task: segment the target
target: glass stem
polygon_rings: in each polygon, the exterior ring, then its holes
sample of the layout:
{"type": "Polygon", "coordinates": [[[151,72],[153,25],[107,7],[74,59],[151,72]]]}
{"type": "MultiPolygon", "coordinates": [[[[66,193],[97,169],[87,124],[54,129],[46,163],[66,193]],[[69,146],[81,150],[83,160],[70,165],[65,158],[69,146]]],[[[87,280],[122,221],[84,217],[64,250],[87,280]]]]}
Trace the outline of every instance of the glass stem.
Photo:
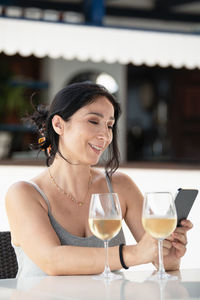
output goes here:
{"type": "Polygon", "coordinates": [[[108,258],[108,240],[105,240],[104,243],[104,247],[106,252],[105,267],[104,272],[103,272],[105,276],[108,276],[111,271],[110,270],[108,258]]]}
{"type": "Polygon", "coordinates": [[[159,272],[159,277],[162,278],[162,276],[165,272],[163,261],[163,240],[159,239],[158,241],[158,245],[159,259],[159,267],[158,274],[159,272]]]}
{"type": "Polygon", "coordinates": [[[160,300],[165,300],[165,290],[166,282],[164,281],[159,281],[160,293],[160,300]]]}

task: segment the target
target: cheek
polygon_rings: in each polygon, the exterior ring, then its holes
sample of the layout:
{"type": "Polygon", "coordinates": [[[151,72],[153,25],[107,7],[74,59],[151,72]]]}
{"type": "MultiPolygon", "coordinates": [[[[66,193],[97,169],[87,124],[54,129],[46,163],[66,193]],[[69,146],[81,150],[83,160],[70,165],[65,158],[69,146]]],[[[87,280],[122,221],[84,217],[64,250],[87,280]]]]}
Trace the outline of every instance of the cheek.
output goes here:
{"type": "Polygon", "coordinates": [[[71,145],[73,145],[75,151],[78,150],[76,151],[81,151],[80,148],[84,146],[88,143],[88,141],[91,137],[88,135],[86,130],[83,130],[83,128],[79,128],[81,129],[76,129],[71,136],[72,137],[68,140],[71,145]]]}
{"type": "Polygon", "coordinates": [[[78,145],[77,144],[80,138],[80,133],[75,132],[77,131],[70,132],[72,131],[68,131],[68,133],[67,131],[63,137],[63,142],[66,148],[68,148],[68,149],[72,147],[72,146],[75,147],[74,145],[78,145]]]}
{"type": "Polygon", "coordinates": [[[109,142],[109,144],[111,144],[113,140],[113,133],[111,131],[109,142]]]}
{"type": "Polygon", "coordinates": [[[108,149],[108,147],[112,144],[113,138],[113,136],[111,136],[109,140],[108,139],[106,147],[104,151],[107,149],[108,149]]]}

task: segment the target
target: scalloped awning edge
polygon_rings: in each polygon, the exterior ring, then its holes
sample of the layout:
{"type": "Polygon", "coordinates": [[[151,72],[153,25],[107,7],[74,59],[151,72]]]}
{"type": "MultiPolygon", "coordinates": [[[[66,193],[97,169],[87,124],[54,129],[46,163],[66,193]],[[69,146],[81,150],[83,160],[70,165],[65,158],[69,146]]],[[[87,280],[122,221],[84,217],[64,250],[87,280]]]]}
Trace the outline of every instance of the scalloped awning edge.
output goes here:
{"type": "Polygon", "coordinates": [[[108,63],[113,63],[117,62],[123,64],[132,63],[136,65],[140,65],[144,64],[150,66],[158,65],[162,67],[166,67],[171,66],[175,68],[179,68],[184,67],[189,69],[200,68],[200,36],[194,35],[136,30],[98,27],[75,25],[59,23],[2,18],[0,18],[0,51],[10,55],[18,53],[22,56],[27,56],[34,55],[41,58],[47,56],[55,59],[61,57],[68,60],[75,59],[83,61],[91,60],[95,62],[99,62],[104,61],[108,63]]]}

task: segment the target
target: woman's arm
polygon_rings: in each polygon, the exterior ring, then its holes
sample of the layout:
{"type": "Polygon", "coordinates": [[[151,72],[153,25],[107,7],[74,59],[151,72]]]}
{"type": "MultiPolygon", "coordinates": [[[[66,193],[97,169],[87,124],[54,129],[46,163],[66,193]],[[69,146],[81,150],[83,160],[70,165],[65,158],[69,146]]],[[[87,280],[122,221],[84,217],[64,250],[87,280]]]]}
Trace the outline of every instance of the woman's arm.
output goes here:
{"type": "Polygon", "coordinates": [[[145,233],[144,229],[142,225],[142,215],[143,197],[142,193],[140,191],[134,182],[133,182],[131,178],[125,174],[120,172],[117,172],[113,177],[113,186],[114,190],[118,193],[120,200],[122,209],[123,217],[126,223],[134,237],[137,242],[139,242],[144,234],[145,233]]]}
{"type": "MultiPolygon", "coordinates": [[[[64,275],[87,274],[96,274],[103,271],[105,263],[105,250],[101,248],[78,247],[72,246],[64,246],[60,244],[60,241],[51,224],[48,215],[48,209],[44,200],[32,186],[24,182],[19,182],[10,187],[6,196],[6,207],[12,235],[12,241],[16,246],[20,246],[27,255],[46,273],[50,275],[64,275]]],[[[125,260],[128,266],[140,263],[141,259],[138,254],[136,246],[126,246],[126,249],[123,249],[125,260]]],[[[112,270],[122,269],[119,258],[119,246],[109,248],[109,262],[112,270]]]]}
{"type": "Polygon", "coordinates": [[[124,259],[127,266],[132,265],[132,260],[135,260],[135,265],[149,263],[155,261],[158,253],[158,248],[157,241],[144,231],[142,224],[142,216],[143,196],[139,189],[129,176],[120,172],[114,173],[113,180],[112,180],[114,191],[118,193],[120,200],[122,211],[123,217],[125,221],[133,236],[138,243],[136,245],[123,247],[125,248],[130,247],[129,252],[128,258],[127,259],[126,254],[124,259]],[[134,249],[137,254],[137,257],[135,257],[135,253],[131,252],[131,249],[134,249]]]}
{"type": "MultiPolygon", "coordinates": [[[[145,232],[143,228],[141,219],[142,213],[143,197],[137,186],[135,184],[130,177],[122,173],[117,173],[119,174],[114,176],[113,182],[115,190],[120,196],[122,208],[124,212],[124,219],[126,223],[137,242],[138,252],[140,252],[143,257],[141,263],[147,262],[151,262],[157,266],[158,258],[158,251],[155,245],[156,240],[152,238],[145,232]]],[[[193,225],[189,220],[185,220],[181,222],[183,227],[177,227],[174,233],[169,237],[163,241],[163,248],[164,262],[166,270],[175,270],[179,269],[180,265],[180,261],[181,257],[185,255],[186,249],[187,239],[186,235],[187,231],[191,229],[193,225]]]]}

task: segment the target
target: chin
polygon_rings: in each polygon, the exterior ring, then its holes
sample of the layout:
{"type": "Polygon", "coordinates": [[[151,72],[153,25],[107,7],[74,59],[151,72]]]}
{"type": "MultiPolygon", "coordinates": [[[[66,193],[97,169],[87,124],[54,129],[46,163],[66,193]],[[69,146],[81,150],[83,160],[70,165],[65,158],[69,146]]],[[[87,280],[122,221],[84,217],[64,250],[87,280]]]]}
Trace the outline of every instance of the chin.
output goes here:
{"type": "Polygon", "coordinates": [[[97,159],[92,159],[88,160],[89,164],[92,165],[97,165],[99,162],[99,158],[95,158],[97,159]]]}
{"type": "Polygon", "coordinates": [[[90,165],[94,165],[93,166],[98,164],[99,162],[99,160],[94,160],[96,161],[92,161],[91,160],[90,165]]]}

